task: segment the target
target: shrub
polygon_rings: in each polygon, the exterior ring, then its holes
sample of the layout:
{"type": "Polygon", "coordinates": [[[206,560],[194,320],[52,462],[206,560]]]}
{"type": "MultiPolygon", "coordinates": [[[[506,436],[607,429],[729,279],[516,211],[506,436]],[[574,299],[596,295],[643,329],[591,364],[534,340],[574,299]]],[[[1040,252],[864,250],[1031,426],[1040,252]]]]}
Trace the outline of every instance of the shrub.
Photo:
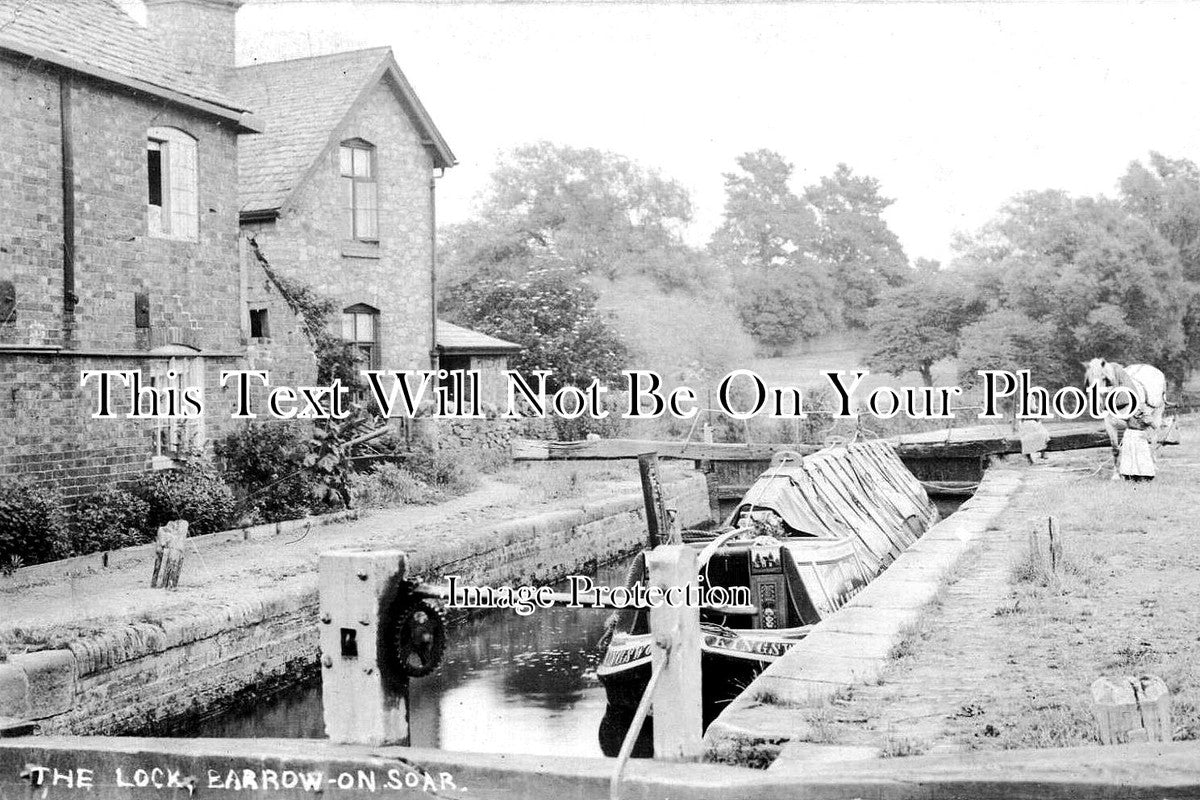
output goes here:
{"type": "Polygon", "coordinates": [[[70,544],[60,507],[61,503],[58,491],[24,481],[9,480],[0,482],[0,564],[25,565],[54,560],[69,555],[70,544]]]}
{"type": "Polygon", "coordinates": [[[71,549],[76,555],[115,549],[143,543],[149,539],[146,533],[150,507],[146,501],[127,491],[114,487],[110,487],[83,498],[75,506],[70,525],[71,549]]]}
{"type": "Polygon", "coordinates": [[[441,489],[450,494],[464,494],[473,490],[479,485],[479,473],[473,460],[465,450],[442,449],[435,447],[415,448],[408,463],[409,470],[417,477],[433,487],[441,489]]]}
{"type": "Polygon", "coordinates": [[[354,475],[352,481],[352,490],[355,508],[379,508],[406,505],[437,503],[441,498],[441,493],[407,469],[388,463],[375,466],[370,472],[354,475]]]}
{"type": "Polygon", "coordinates": [[[189,521],[189,535],[200,535],[219,531],[228,527],[234,506],[233,493],[217,472],[208,466],[189,465],[181,469],[146,474],[130,490],[149,505],[145,531],[151,534],[171,520],[182,519],[189,521]]]}
{"type": "Polygon", "coordinates": [[[234,483],[250,517],[267,522],[276,522],[304,517],[310,509],[311,494],[301,477],[277,483],[283,478],[298,471],[308,448],[307,428],[298,422],[263,422],[247,424],[215,443],[214,449],[221,459],[225,476],[234,483]]]}

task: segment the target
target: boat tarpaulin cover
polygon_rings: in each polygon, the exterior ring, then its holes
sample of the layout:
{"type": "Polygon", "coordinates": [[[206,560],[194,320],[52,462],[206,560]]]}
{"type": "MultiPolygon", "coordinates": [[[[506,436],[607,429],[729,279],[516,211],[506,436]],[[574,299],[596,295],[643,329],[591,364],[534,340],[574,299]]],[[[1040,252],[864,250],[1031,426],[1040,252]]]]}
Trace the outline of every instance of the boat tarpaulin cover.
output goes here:
{"type": "Polygon", "coordinates": [[[868,442],[827,449],[806,458],[800,463],[768,469],[750,488],[739,507],[738,515],[749,508],[770,510],[779,516],[788,527],[799,534],[821,537],[849,536],[866,550],[862,554],[875,572],[891,561],[938,517],[936,506],[886,442],[868,442]]]}
{"type": "Polygon", "coordinates": [[[739,512],[749,509],[767,509],[779,515],[787,526],[800,533],[815,536],[829,536],[835,532],[814,512],[805,490],[805,484],[811,484],[811,480],[801,468],[783,467],[768,470],[761,475],[744,497],[739,512]]]}

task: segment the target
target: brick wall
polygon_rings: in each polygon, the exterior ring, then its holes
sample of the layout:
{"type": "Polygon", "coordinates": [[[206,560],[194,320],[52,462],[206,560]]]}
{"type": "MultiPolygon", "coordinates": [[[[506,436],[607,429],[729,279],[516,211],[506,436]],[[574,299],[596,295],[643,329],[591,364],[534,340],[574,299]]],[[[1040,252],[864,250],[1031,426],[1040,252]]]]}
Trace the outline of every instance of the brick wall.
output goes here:
{"type": "Polygon", "coordinates": [[[46,344],[61,343],[62,277],[62,221],[58,79],[56,74],[0,58],[0,108],[6,109],[0,118],[0,191],[5,215],[0,230],[0,280],[13,281],[17,290],[16,319],[0,320],[0,343],[17,341],[28,342],[31,328],[44,330],[46,344]]]}
{"type": "MultiPolygon", "coordinates": [[[[177,341],[211,353],[234,353],[243,349],[240,319],[235,132],[227,124],[81,76],[74,76],[71,92],[75,177],[76,310],[70,338],[74,351],[16,352],[14,346],[65,345],[63,305],[63,219],[59,81],[58,74],[0,57],[0,181],[5,223],[0,228],[0,280],[12,280],[16,291],[16,318],[0,325],[0,476],[16,474],[59,483],[68,497],[85,493],[108,479],[127,479],[150,466],[156,423],[144,420],[92,420],[95,386],[80,387],[81,369],[152,369],[148,348],[177,341]],[[146,140],[149,127],[176,126],[197,138],[200,236],[193,242],[149,236],[146,218],[147,178],[146,140]],[[145,292],[150,298],[150,330],[136,328],[133,296],[145,292]]],[[[216,374],[238,362],[228,357],[205,359],[206,432],[210,441],[228,427],[216,374]]]]}
{"type": "Polygon", "coordinates": [[[284,275],[301,280],[323,295],[336,299],[342,308],[362,302],[380,310],[381,365],[386,369],[428,368],[431,345],[430,246],[431,214],[428,184],[433,172],[431,159],[386,79],[364,97],[333,136],[337,142],[359,137],[375,146],[379,212],[379,248],[360,245],[349,246],[343,241],[339,159],[337,146],[324,155],[291,207],[283,209],[278,220],[244,225],[244,230],[253,235],[273,268],[284,275]]]}

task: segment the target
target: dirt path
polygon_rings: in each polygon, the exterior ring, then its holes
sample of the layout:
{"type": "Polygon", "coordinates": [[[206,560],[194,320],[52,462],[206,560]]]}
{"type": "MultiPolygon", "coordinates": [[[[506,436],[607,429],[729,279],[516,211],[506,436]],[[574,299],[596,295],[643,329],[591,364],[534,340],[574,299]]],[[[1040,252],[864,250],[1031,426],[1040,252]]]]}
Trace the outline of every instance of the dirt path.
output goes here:
{"type": "Polygon", "coordinates": [[[1200,738],[1200,618],[1195,609],[1200,583],[1200,552],[1196,514],[1200,504],[1200,465],[1196,464],[1200,436],[1185,430],[1183,446],[1160,450],[1159,477],[1151,484],[1108,483],[1108,469],[1092,475],[1088,469],[1107,462],[1106,452],[1059,456],[1031,469],[1024,487],[1002,521],[964,561],[916,630],[893,650],[894,662],[877,685],[856,687],[813,715],[811,740],[878,747],[887,755],[994,748],[1069,746],[1094,741],[1089,686],[1098,676],[1148,673],[1161,675],[1173,693],[1176,739],[1200,738]],[[1044,531],[1050,514],[1056,517],[1065,536],[1066,568],[1055,575],[1030,563],[1029,530],[1044,531]]]}
{"type": "Polygon", "coordinates": [[[232,600],[245,600],[266,592],[276,592],[283,586],[301,591],[315,586],[318,555],[325,550],[355,547],[417,550],[436,536],[440,544],[460,530],[466,535],[485,525],[539,513],[548,509],[577,507],[586,501],[637,490],[636,467],[582,468],[582,478],[570,479],[573,470],[540,466],[529,469],[517,468],[484,480],[476,491],[435,505],[368,511],[355,520],[281,534],[263,540],[227,542],[189,552],[178,589],[167,591],[148,588],[154,555],[96,572],[61,579],[21,582],[19,578],[0,578],[0,641],[19,653],[26,642],[62,641],[78,635],[97,632],[117,620],[148,620],[194,606],[218,607],[232,600]]]}

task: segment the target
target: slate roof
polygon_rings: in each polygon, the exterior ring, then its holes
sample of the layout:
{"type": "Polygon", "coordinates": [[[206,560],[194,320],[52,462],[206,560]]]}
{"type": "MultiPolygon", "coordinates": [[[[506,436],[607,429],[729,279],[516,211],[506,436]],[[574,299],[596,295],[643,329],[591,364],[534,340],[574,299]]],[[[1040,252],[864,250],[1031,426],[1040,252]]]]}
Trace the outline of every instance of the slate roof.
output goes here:
{"type": "Polygon", "coordinates": [[[521,345],[510,342],[465,328],[439,319],[437,325],[437,341],[439,348],[445,352],[462,354],[475,353],[515,353],[522,349],[521,345]]]}
{"type": "Polygon", "coordinates": [[[366,90],[389,73],[399,88],[402,100],[426,142],[435,149],[435,163],[439,166],[453,166],[454,157],[396,64],[389,46],[311,57],[237,67],[224,87],[237,101],[254,110],[256,118],[263,122],[264,133],[239,137],[239,195],[242,214],[278,211],[305,180],[315,162],[325,151],[343,119],[366,90]]]}
{"type": "Polygon", "coordinates": [[[0,0],[0,48],[142,90],[157,89],[178,101],[192,100],[220,107],[209,111],[241,112],[244,108],[217,87],[184,69],[151,34],[110,0],[0,0]]]}

